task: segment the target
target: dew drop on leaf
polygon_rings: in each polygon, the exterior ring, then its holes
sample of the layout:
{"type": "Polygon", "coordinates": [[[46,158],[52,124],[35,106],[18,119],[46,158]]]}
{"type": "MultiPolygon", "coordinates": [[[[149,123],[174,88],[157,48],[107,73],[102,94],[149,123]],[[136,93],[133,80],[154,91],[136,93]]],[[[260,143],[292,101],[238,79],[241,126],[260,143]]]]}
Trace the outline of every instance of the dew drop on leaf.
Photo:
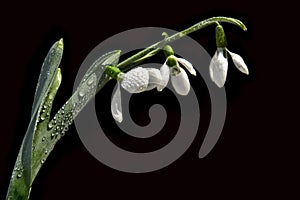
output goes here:
{"type": "Polygon", "coordinates": [[[96,75],[94,74],[88,79],[87,84],[89,85],[93,84],[96,80],[96,75]]]}
{"type": "Polygon", "coordinates": [[[82,88],[79,92],[79,96],[82,97],[85,95],[85,90],[83,89],[82,88]]]}
{"type": "Polygon", "coordinates": [[[52,129],[53,125],[52,123],[49,123],[48,126],[49,129],[52,129]]]}
{"type": "Polygon", "coordinates": [[[45,115],[41,115],[40,118],[42,121],[45,120],[45,115]]]}

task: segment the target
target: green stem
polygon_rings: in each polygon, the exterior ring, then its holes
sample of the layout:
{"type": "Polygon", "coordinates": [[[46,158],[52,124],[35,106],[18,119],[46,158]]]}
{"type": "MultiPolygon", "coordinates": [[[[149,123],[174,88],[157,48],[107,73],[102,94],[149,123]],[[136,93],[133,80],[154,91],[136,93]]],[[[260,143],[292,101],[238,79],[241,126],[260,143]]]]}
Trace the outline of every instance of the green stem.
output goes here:
{"type": "Polygon", "coordinates": [[[151,52],[151,56],[156,54],[157,53],[166,45],[172,43],[172,42],[181,38],[191,33],[206,27],[213,24],[218,24],[219,22],[223,22],[230,23],[236,25],[245,31],[247,30],[246,26],[239,20],[233,18],[220,16],[218,17],[213,17],[202,21],[184,30],[166,38],[154,44],[134,55],[125,60],[117,65],[117,67],[121,69],[123,71],[127,71],[137,65],[139,62],[135,64],[135,61],[139,60],[144,57],[148,58],[150,56],[145,56],[151,52]]]}

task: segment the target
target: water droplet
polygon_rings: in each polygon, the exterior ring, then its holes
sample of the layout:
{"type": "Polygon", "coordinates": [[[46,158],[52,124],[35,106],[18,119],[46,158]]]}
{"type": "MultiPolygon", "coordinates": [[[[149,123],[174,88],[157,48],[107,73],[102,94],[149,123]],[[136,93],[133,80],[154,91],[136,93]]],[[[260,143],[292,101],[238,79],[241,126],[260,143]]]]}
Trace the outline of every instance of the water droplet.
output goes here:
{"type": "Polygon", "coordinates": [[[44,153],[46,156],[48,154],[48,150],[45,150],[44,153]]]}
{"type": "Polygon", "coordinates": [[[39,162],[41,162],[42,165],[45,161],[45,159],[43,159],[39,162]]]}
{"type": "Polygon", "coordinates": [[[47,109],[47,105],[44,105],[43,108],[46,109],[47,109]]]}
{"type": "Polygon", "coordinates": [[[51,134],[52,139],[55,135],[55,133],[51,133],[51,134]]]}
{"type": "Polygon", "coordinates": [[[45,120],[45,115],[41,115],[40,118],[42,121],[45,120]]]}
{"type": "Polygon", "coordinates": [[[54,116],[53,120],[56,120],[57,118],[58,117],[54,116]]]}
{"type": "Polygon", "coordinates": [[[17,178],[21,178],[22,177],[22,173],[19,173],[17,176],[17,178]]]}
{"type": "Polygon", "coordinates": [[[53,126],[53,124],[51,123],[50,124],[49,122],[48,127],[50,130],[53,126]]]}
{"type": "Polygon", "coordinates": [[[63,131],[66,132],[70,129],[68,128],[70,127],[66,126],[63,131]]]}
{"type": "Polygon", "coordinates": [[[46,141],[46,137],[43,137],[42,140],[42,142],[45,142],[46,141]]]}
{"type": "Polygon", "coordinates": [[[88,79],[87,84],[89,85],[93,84],[96,80],[96,76],[94,75],[92,76],[88,79]]]}
{"type": "Polygon", "coordinates": [[[85,95],[85,90],[83,89],[82,88],[79,92],[79,96],[82,97],[85,95]]]}

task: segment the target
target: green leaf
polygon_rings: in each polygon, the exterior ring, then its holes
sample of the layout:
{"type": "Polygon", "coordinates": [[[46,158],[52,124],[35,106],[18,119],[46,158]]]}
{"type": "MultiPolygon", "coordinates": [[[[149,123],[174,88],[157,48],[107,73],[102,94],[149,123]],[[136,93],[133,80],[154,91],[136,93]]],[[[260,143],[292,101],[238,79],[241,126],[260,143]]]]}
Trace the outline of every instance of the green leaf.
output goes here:
{"type": "Polygon", "coordinates": [[[61,82],[62,78],[60,68],[57,68],[54,75],[54,78],[45,94],[46,95],[42,101],[39,111],[37,123],[32,142],[32,149],[31,172],[31,185],[35,178],[40,168],[45,161],[46,157],[44,156],[49,153],[48,152],[46,145],[47,136],[49,135],[48,130],[48,123],[49,123],[52,106],[54,99],[61,82]]]}
{"type": "Polygon", "coordinates": [[[58,68],[61,60],[63,49],[63,43],[62,39],[52,46],[46,57],[42,67],[39,79],[36,90],[34,101],[32,108],[31,119],[29,125],[22,143],[12,175],[7,195],[7,199],[28,199],[30,193],[32,181],[31,177],[32,169],[31,165],[32,157],[32,141],[36,133],[37,127],[37,123],[40,116],[41,105],[42,105],[45,97],[45,93],[51,88],[53,83],[56,83],[57,74],[61,72],[58,68]]]}
{"type": "Polygon", "coordinates": [[[35,96],[32,108],[32,114],[37,111],[42,99],[44,96],[46,91],[49,87],[50,82],[51,82],[55,72],[59,65],[62,57],[63,51],[63,39],[61,39],[58,41],[52,46],[47,55],[42,66],[39,78],[36,89],[35,96]]]}
{"type": "Polygon", "coordinates": [[[94,95],[104,86],[106,82],[110,80],[109,76],[103,74],[107,66],[117,65],[120,55],[120,51],[118,50],[107,53],[96,60],[87,71],[77,89],[70,99],[64,104],[50,121],[50,116],[53,102],[61,82],[61,72],[59,66],[61,60],[63,49],[63,42],[62,39],[52,46],[43,63],[37,86],[34,100],[32,108],[31,119],[21,147],[16,162],[11,179],[7,195],[7,199],[29,199],[30,192],[32,184],[37,174],[56,144],[68,129],[77,115],[94,95]]]}

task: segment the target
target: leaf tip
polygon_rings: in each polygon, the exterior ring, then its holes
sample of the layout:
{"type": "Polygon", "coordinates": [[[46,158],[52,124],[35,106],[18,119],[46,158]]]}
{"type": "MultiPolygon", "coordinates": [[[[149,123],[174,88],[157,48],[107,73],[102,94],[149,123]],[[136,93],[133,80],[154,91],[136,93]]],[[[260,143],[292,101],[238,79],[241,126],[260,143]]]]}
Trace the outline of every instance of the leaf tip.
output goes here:
{"type": "Polygon", "coordinates": [[[63,38],[61,38],[58,42],[58,47],[62,49],[63,49],[64,43],[63,42],[63,38]]]}

